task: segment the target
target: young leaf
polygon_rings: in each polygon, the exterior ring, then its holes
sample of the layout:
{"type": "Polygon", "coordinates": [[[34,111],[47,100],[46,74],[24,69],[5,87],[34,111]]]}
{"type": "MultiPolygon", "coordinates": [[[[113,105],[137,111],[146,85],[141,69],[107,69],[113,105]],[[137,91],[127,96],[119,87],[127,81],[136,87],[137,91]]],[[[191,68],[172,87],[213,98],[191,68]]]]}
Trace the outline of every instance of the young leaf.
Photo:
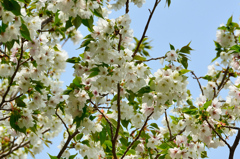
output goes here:
{"type": "Polygon", "coordinates": [[[73,25],[74,25],[77,30],[79,26],[80,26],[82,22],[82,19],[81,18],[78,14],[75,19],[73,21],[73,25]]]}
{"type": "Polygon", "coordinates": [[[9,11],[10,11],[17,16],[20,16],[21,14],[20,9],[21,11],[21,6],[19,5],[17,1],[13,0],[3,0],[3,3],[2,4],[4,8],[5,9],[9,11]]]}
{"type": "Polygon", "coordinates": [[[88,28],[92,33],[93,29],[93,17],[92,16],[88,19],[82,19],[83,26],[84,24],[87,28],[88,26],[88,28]]]}
{"type": "Polygon", "coordinates": [[[27,40],[32,41],[30,37],[30,33],[27,27],[23,22],[20,28],[20,32],[23,38],[25,38],[27,40]]]}

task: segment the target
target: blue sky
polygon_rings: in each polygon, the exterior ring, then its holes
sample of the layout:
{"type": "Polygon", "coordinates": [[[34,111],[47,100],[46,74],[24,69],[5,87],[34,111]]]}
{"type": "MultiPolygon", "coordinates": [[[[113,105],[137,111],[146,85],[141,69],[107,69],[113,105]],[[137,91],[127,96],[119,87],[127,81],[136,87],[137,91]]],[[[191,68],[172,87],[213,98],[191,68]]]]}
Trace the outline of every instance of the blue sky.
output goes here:
{"type": "MultiPolygon", "coordinates": [[[[153,49],[150,52],[151,57],[156,57],[163,56],[166,52],[170,50],[169,43],[175,46],[175,48],[180,48],[192,41],[190,46],[194,49],[191,55],[191,60],[189,63],[189,69],[194,71],[198,77],[207,74],[207,66],[211,64],[211,60],[216,56],[215,46],[213,41],[216,40],[216,30],[219,25],[227,22],[228,18],[233,15],[233,19],[235,22],[239,22],[240,12],[240,1],[234,0],[203,0],[199,1],[195,0],[172,0],[171,8],[165,7],[165,0],[159,5],[153,17],[146,35],[152,42],[153,49]]],[[[149,13],[148,9],[152,8],[154,0],[148,0],[144,6],[140,9],[130,4],[130,11],[129,13],[132,20],[131,28],[134,30],[134,36],[140,38],[146,23],[149,13]]],[[[228,158],[229,151],[226,146],[222,148],[208,150],[208,155],[210,159],[224,159],[228,158]]],[[[46,148],[42,153],[36,156],[36,158],[48,158],[47,152],[55,156],[59,151],[57,146],[62,139],[62,135],[60,135],[53,140],[54,145],[51,145],[51,149],[46,148]]],[[[63,48],[69,53],[69,57],[76,56],[80,53],[82,53],[82,50],[76,50],[80,45],[74,45],[69,41],[63,48]]],[[[70,83],[73,79],[72,75],[73,71],[72,65],[68,64],[66,71],[61,78],[64,82],[64,87],[70,83]]],[[[194,99],[200,95],[200,91],[197,82],[191,78],[190,73],[189,84],[188,88],[190,89],[194,99]]],[[[146,63],[152,68],[152,73],[162,66],[158,61],[146,63]]],[[[115,18],[120,15],[124,14],[124,10],[113,14],[108,18],[115,18]]],[[[234,159],[240,158],[240,145],[236,150],[234,159]]],[[[79,28],[83,35],[87,35],[88,33],[86,29],[82,26],[79,28]]]]}

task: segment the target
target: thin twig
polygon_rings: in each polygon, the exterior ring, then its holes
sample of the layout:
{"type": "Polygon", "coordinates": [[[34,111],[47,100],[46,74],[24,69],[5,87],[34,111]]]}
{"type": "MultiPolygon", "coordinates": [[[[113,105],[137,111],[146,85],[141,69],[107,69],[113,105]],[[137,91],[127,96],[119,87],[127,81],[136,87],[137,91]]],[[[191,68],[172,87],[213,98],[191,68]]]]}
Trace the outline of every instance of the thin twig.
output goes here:
{"type": "Polygon", "coordinates": [[[227,142],[224,138],[223,140],[223,138],[215,129],[209,122],[206,118],[206,121],[211,128],[220,139],[227,145],[230,150],[231,148],[231,147],[227,142]]]}
{"type": "Polygon", "coordinates": [[[218,88],[219,91],[223,85],[225,79],[227,75],[229,69],[229,65],[225,71],[224,75],[220,84],[218,88]]]}
{"type": "Polygon", "coordinates": [[[232,129],[240,130],[240,128],[238,127],[232,126],[228,126],[222,125],[222,127],[224,127],[232,129]]]}
{"type": "Polygon", "coordinates": [[[135,62],[137,63],[148,62],[154,60],[158,60],[164,58],[166,58],[166,56],[161,56],[163,57],[151,58],[147,60],[139,61],[141,60],[137,61],[135,62]]]}
{"type": "Polygon", "coordinates": [[[57,156],[58,159],[60,159],[65,150],[67,149],[68,145],[72,139],[73,138],[80,132],[77,130],[72,134],[73,135],[68,136],[68,138],[66,142],[62,148],[57,156]]]}
{"type": "Polygon", "coordinates": [[[152,17],[155,10],[157,6],[161,1],[162,0],[155,0],[155,3],[153,8],[152,11],[151,11],[147,22],[143,33],[141,38],[137,45],[137,46],[132,56],[133,57],[136,55],[139,50],[140,46],[142,42],[145,37],[145,35],[147,31],[152,17]]]}
{"type": "Polygon", "coordinates": [[[193,71],[191,71],[192,75],[196,78],[193,79],[196,79],[198,83],[201,90],[203,97],[204,95],[204,93],[201,85],[199,81],[199,77],[198,79],[197,77],[193,71]]]}
{"type": "Polygon", "coordinates": [[[17,96],[8,100],[5,100],[5,102],[10,102],[22,96],[24,94],[21,94],[17,96]]]}
{"type": "Polygon", "coordinates": [[[106,109],[110,109],[112,107],[99,107],[97,108],[106,109]]]}
{"type": "Polygon", "coordinates": [[[111,121],[106,117],[104,113],[99,110],[97,105],[95,104],[90,100],[90,101],[94,106],[94,108],[103,116],[101,117],[105,117],[104,118],[108,123],[110,127],[111,135],[111,140],[113,140],[113,134],[114,136],[113,131],[113,127],[111,121]]]}
{"type": "Polygon", "coordinates": [[[25,63],[31,59],[33,58],[31,57],[21,63],[20,65],[21,65],[25,63]]]}
{"type": "Polygon", "coordinates": [[[62,48],[64,46],[69,39],[71,37],[69,37],[66,39],[65,40],[61,46],[62,48]]]}
{"type": "Polygon", "coordinates": [[[70,135],[70,133],[68,128],[66,124],[60,116],[58,115],[57,110],[57,108],[55,112],[55,113],[59,119],[60,119],[67,131],[68,135],[69,137],[70,135]]]}
{"type": "Polygon", "coordinates": [[[4,56],[9,57],[7,58],[11,58],[5,53],[7,52],[4,52],[1,48],[0,51],[3,55],[4,56]]]}
{"type": "Polygon", "coordinates": [[[116,150],[116,144],[119,133],[120,127],[121,116],[120,101],[120,89],[121,91],[120,83],[118,83],[117,86],[117,92],[118,90],[117,99],[117,104],[118,114],[117,125],[115,135],[112,141],[112,151],[114,159],[117,159],[116,150]]]}
{"type": "Polygon", "coordinates": [[[41,25],[41,29],[42,29],[50,22],[52,22],[53,18],[52,16],[48,18],[43,21],[41,25]]]}
{"type": "Polygon", "coordinates": [[[8,117],[0,118],[0,121],[10,118],[10,116],[6,116],[8,117]]]}
{"type": "Polygon", "coordinates": [[[20,63],[23,56],[23,46],[24,40],[22,37],[21,50],[20,56],[18,60],[17,66],[11,78],[8,86],[7,89],[2,98],[2,102],[0,104],[0,108],[2,108],[2,106],[5,101],[5,99],[8,93],[9,92],[15,77],[18,71],[18,70],[20,67],[21,66],[20,63]]]}
{"type": "Polygon", "coordinates": [[[172,133],[170,127],[169,122],[167,118],[167,113],[165,108],[165,118],[169,132],[170,136],[170,140],[172,137],[172,133]]]}
{"type": "Polygon", "coordinates": [[[176,136],[180,135],[185,131],[187,126],[185,126],[181,131],[170,139],[170,141],[171,141],[175,140],[176,136]]]}
{"type": "Polygon", "coordinates": [[[146,126],[149,119],[154,112],[153,112],[149,115],[148,115],[144,123],[144,124],[140,130],[138,135],[137,136],[130,144],[125,151],[122,157],[120,158],[123,159],[134,143],[138,140],[140,136],[142,131],[143,131],[145,126],[146,126]]]}

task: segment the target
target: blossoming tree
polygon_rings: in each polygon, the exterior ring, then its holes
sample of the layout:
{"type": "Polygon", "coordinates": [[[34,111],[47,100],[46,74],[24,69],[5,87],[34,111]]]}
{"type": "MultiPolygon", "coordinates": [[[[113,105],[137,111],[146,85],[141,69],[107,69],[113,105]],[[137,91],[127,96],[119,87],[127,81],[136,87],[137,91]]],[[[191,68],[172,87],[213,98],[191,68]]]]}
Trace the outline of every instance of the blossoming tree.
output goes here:
{"type": "MultiPolygon", "coordinates": [[[[153,158],[158,159],[203,158],[207,157],[206,149],[227,146],[229,150],[229,159],[232,159],[240,138],[240,128],[235,125],[240,115],[240,80],[239,76],[240,28],[238,24],[232,21],[232,16],[228,19],[227,24],[219,27],[217,32],[216,49],[216,56],[212,62],[219,58],[221,62],[208,67],[209,71],[205,76],[199,77],[192,70],[188,70],[188,60],[191,50],[190,43],[179,49],[170,44],[170,48],[168,52],[160,57],[149,58],[149,51],[151,47],[146,34],[148,27],[156,9],[161,0],[154,0],[153,8],[149,10],[149,16],[140,39],[135,38],[130,27],[131,20],[128,14],[130,9],[129,4],[133,3],[139,7],[143,5],[145,1],[139,0],[119,0],[114,3],[96,0],[1,0],[0,7],[0,80],[0,158],[26,158],[27,154],[35,155],[41,152],[44,144],[48,146],[53,138],[65,129],[64,136],[58,155],[49,154],[50,159],[65,158],[73,159],[79,154],[85,159],[97,158],[118,159],[153,158]],[[65,68],[66,62],[73,63],[74,76],[71,84],[63,92],[59,78],[65,68]],[[76,43],[83,39],[80,46],[84,51],[77,56],[68,58],[68,53],[61,48],[69,39],[76,43]],[[188,81],[188,74],[192,74],[193,78],[197,81],[201,95],[196,100],[192,99],[191,92],[187,89],[188,81]],[[145,62],[158,60],[165,65],[153,74],[145,62]],[[108,19],[108,15],[112,9],[118,10],[125,7],[125,14],[114,19],[108,19]],[[89,34],[83,38],[79,30],[81,24],[88,28],[89,34]],[[228,95],[225,100],[219,96],[223,89],[228,90],[228,95]],[[229,144],[226,139],[236,133],[233,145],[229,144]],[[199,79],[207,80],[207,86],[202,86],[199,79]],[[155,121],[163,117],[162,127],[155,121]],[[76,153],[70,154],[70,149],[75,149],[76,153]],[[97,19],[96,24],[93,19],[97,19]]],[[[166,6],[170,6],[172,0],[166,0],[166,6]]]]}

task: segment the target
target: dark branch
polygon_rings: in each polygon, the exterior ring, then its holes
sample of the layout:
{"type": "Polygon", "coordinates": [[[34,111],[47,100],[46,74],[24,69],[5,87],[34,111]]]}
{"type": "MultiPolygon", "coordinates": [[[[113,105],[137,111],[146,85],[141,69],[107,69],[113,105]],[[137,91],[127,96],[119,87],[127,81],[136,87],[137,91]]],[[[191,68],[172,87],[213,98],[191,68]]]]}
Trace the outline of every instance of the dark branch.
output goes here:
{"type": "Polygon", "coordinates": [[[136,55],[139,50],[140,46],[142,42],[145,37],[145,35],[147,31],[152,17],[155,10],[157,6],[161,1],[162,0],[156,0],[153,8],[152,11],[151,11],[147,22],[143,33],[141,38],[137,45],[137,46],[132,56],[133,57],[136,55]]]}
{"type": "Polygon", "coordinates": [[[199,81],[199,77],[198,79],[197,77],[193,71],[191,71],[192,75],[196,78],[193,79],[196,79],[198,83],[201,90],[203,97],[204,95],[204,93],[201,85],[199,81]]]}
{"type": "Polygon", "coordinates": [[[170,139],[170,141],[176,140],[175,139],[177,135],[181,135],[186,129],[186,125],[181,131],[170,139]]]}
{"type": "Polygon", "coordinates": [[[125,13],[127,14],[129,11],[129,0],[127,0],[126,3],[126,8],[125,13]]]}
{"type": "Polygon", "coordinates": [[[220,139],[227,145],[230,150],[231,150],[231,147],[225,139],[223,139],[223,138],[215,129],[209,122],[206,118],[206,121],[211,128],[220,139]]]}
{"type": "Polygon", "coordinates": [[[24,39],[22,39],[21,46],[21,51],[20,56],[18,60],[17,66],[11,78],[8,86],[7,89],[2,98],[2,102],[0,103],[0,107],[1,109],[3,104],[4,104],[6,96],[7,96],[8,92],[9,92],[12,85],[15,77],[21,65],[20,64],[23,54],[24,50],[23,52],[23,47],[24,39]]]}
{"type": "Polygon", "coordinates": [[[166,58],[166,56],[161,56],[163,57],[151,58],[147,60],[141,61],[136,61],[136,63],[148,62],[154,60],[158,60],[164,58],[166,58]]]}
{"type": "Polygon", "coordinates": [[[48,18],[43,21],[41,25],[41,31],[48,23],[52,22],[53,18],[52,16],[48,18]]]}
{"type": "Polygon", "coordinates": [[[67,149],[68,145],[72,139],[73,138],[80,132],[77,130],[72,134],[73,135],[68,136],[68,138],[66,142],[62,148],[57,156],[58,159],[60,159],[65,150],[67,149]]]}
{"type": "Polygon", "coordinates": [[[145,126],[146,126],[149,119],[154,112],[152,112],[147,118],[144,123],[144,124],[140,130],[138,135],[137,136],[130,144],[125,151],[122,157],[120,158],[123,159],[134,143],[138,140],[140,136],[142,131],[143,131],[145,126]]]}
{"type": "Polygon", "coordinates": [[[167,118],[167,113],[165,108],[165,118],[169,132],[170,136],[170,138],[171,140],[173,136],[172,135],[171,128],[170,130],[169,122],[167,118]]]}
{"type": "Polygon", "coordinates": [[[118,92],[117,97],[117,103],[118,113],[117,126],[116,130],[115,135],[112,141],[112,151],[114,159],[117,159],[116,150],[116,144],[117,140],[120,127],[121,116],[120,101],[120,92],[121,88],[119,82],[117,85],[117,92],[118,90],[117,94],[118,92]]]}
{"type": "Polygon", "coordinates": [[[70,135],[70,133],[68,128],[66,124],[60,116],[58,115],[57,110],[57,108],[55,112],[55,113],[59,119],[60,119],[67,131],[68,135],[69,137],[70,135]]]}

